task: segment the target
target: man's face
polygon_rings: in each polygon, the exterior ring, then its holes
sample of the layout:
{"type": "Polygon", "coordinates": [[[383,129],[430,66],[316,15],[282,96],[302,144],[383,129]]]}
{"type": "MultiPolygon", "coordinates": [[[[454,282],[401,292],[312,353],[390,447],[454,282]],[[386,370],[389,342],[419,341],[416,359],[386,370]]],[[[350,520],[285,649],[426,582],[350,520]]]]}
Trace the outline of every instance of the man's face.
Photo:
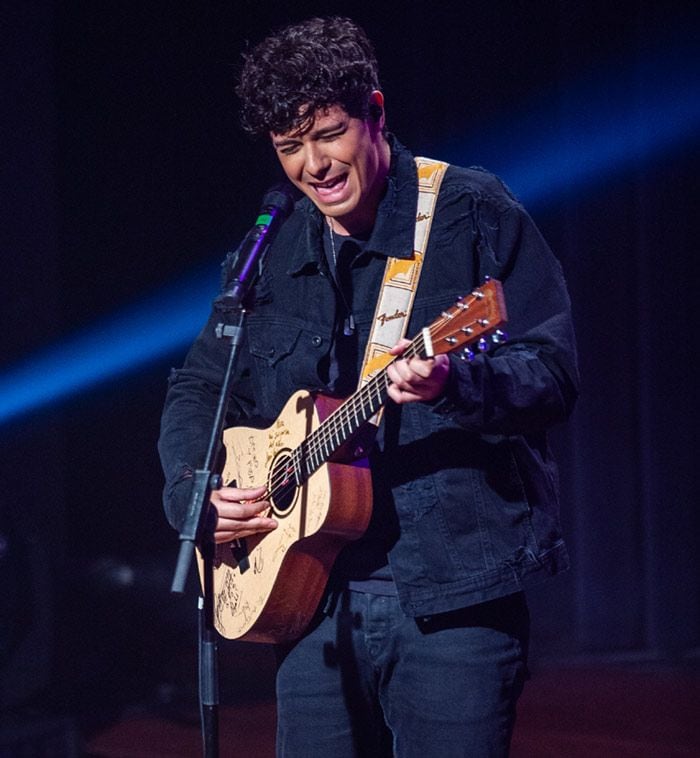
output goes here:
{"type": "MultiPolygon", "coordinates": [[[[369,231],[374,223],[377,208],[383,194],[390,161],[390,148],[382,133],[384,117],[362,119],[350,117],[341,106],[336,105],[317,110],[310,127],[281,134],[271,133],[273,145],[287,177],[305,194],[310,198],[323,214],[333,220],[333,229],[342,234],[358,234],[369,231]]],[[[380,93],[374,93],[373,97],[381,97],[380,93]]]]}

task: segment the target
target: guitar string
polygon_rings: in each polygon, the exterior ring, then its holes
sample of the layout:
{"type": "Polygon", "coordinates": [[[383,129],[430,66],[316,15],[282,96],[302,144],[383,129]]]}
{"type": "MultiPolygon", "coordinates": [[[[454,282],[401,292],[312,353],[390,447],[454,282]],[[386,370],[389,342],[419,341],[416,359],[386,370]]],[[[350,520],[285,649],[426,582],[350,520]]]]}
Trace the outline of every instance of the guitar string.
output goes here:
{"type": "MultiPolygon", "coordinates": [[[[297,471],[302,481],[315,472],[341,444],[325,452],[323,446],[333,441],[333,434],[345,434],[352,410],[357,420],[358,403],[360,410],[372,401],[372,393],[376,393],[376,399],[380,401],[375,410],[371,405],[369,412],[357,428],[383,405],[382,390],[387,391],[389,384],[386,372],[387,366],[366,383],[359,391],[340,406],[290,454],[289,459],[292,465],[285,466],[276,477],[271,480],[268,495],[272,498],[284,496],[290,489],[299,486],[295,477],[297,471]],[[342,420],[345,415],[345,429],[342,420]],[[378,386],[383,381],[384,388],[378,386]],[[306,455],[303,454],[306,445],[306,455]]],[[[420,354],[426,348],[421,331],[409,345],[402,356],[410,358],[420,354]]],[[[447,322],[452,320],[453,316],[449,312],[443,314],[428,327],[431,337],[447,322]]],[[[477,297],[471,295],[465,309],[469,308],[477,297]]],[[[474,319],[468,326],[473,327],[478,319],[474,319]]],[[[345,441],[352,435],[347,434],[345,441]]],[[[465,297],[459,302],[464,303],[465,297]]]]}
{"type": "MultiPolygon", "coordinates": [[[[272,498],[285,496],[289,490],[298,486],[296,474],[304,481],[324,463],[340,445],[340,436],[337,445],[333,445],[333,437],[341,434],[346,435],[347,424],[344,429],[341,417],[345,414],[347,423],[350,419],[346,405],[354,405],[354,417],[363,416],[362,409],[369,406],[369,411],[357,428],[380,408],[380,401],[375,408],[372,402],[374,393],[377,400],[381,400],[382,391],[388,389],[389,383],[386,373],[382,371],[369,382],[346,403],[335,411],[295,449],[290,453],[289,462],[278,475],[276,481],[272,481],[268,492],[272,498]],[[330,449],[324,449],[329,443],[334,446],[330,449]],[[378,385],[383,381],[383,389],[378,385]]],[[[349,438],[356,429],[347,433],[349,438]]]]}
{"type": "MultiPolygon", "coordinates": [[[[310,433],[306,439],[290,453],[289,459],[292,464],[292,469],[285,465],[275,479],[271,480],[267,493],[272,497],[282,497],[292,488],[298,486],[294,473],[299,472],[302,482],[319,468],[332,451],[324,452],[323,445],[332,440],[333,434],[343,432],[343,423],[341,419],[344,413],[349,420],[347,406],[353,406],[355,418],[359,417],[357,412],[370,405],[370,412],[362,423],[376,411],[372,407],[372,394],[380,400],[382,388],[378,385],[383,380],[385,385],[384,390],[388,389],[389,384],[386,372],[388,365],[373,377],[359,390],[344,403],[332,412],[319,427],[310,433]],[[308,462],[315,466],[309,471],[308,462]],[[329,428],[335,430],[329,432],[329,428]]],[[[420,349],[425,347],[422,332],[414,338],[402,356],[411,358],[419,354],[420,349]]]]}
{"type": "MultiPolygon", "coordinates": [[[[337,409],[324,421],[322,425],[312,432],[307,441],[319,439],[322,445],[329,441],[333,443],[333,436],[342,432],[350,419],[350,413],[363,393],[360,391],[337,409]]],[[[403,357],[412,357],[425,351],[425,345],[421,331],[408,346],[403,357]]],[[[450,321],[455,317],[450,313],[442,313],[442,318],[436,319],[428,328],[432,338],[446,322],[450,321]]],[[[465,310],[469,308],[477,297],[471,294],[465,308],[464,301],[468,298],[463,298],[459,301],[465,310]]],[[[378,388],[367,383],[363,389],[366,387],[371,401],[371,392],[378,388]]],[[[375,378],[386,380],[385,370],[377,374],[375,378]]],[[[473,328],[478,318],[473,318],[471,323],[465,326],[473,328]]],[[[375,413],[377,409],[371,409],[375,413]]],[[[314,452],[318,452],[317,448],[314,452]]]]}
{"type": "MultiPolygon", "coordinates": [[[[389,384],[386,370],[393,360],[387,366],[366,383],[361,389],[329,415],[323,423],[289,454],[289,463],[275,476],[274,472],[268,488],[268,494],[271,498],[282,497],[292,488],[298,486],[296,475],[303,481],[320,467],[341,444],[339,434],[345,436],[345,441],[374,413],[383,405],[382,391],[387,391],[389,384]],[[369,412],[358,425],[358,410],[362,411],[369,403],[369,412]],[[323,450],[328,443],[332,444],[334,435],[338,441],[330,450],[323,450]],[[373,392],[379,402],[376,408],[372,407],[373,392]],[[357,428],[352,429],[353,415],[357,428]],[[385,387],[379,386],[382,381],[385,387]],[[313,466],[310,470],[309,463],[313,466]]],[[[409,358],[420,354],[426,349],[421,331],[407,347],[402,357],[409,358]]],[[[446,323],[454,317],[445,313],[428,327],[431,337],[446,323]]],[[[475,299],[472,295],[466,306],[468,308],[475,299]]]]}
{"type": "MultiPolygon", "coordinates": [[[[268,492],[271,498],[282,497],[291,489],[299,486],[294,475],[298,472],[302,481],[316,471],[327,459],[334,450],[324,452],[323,447],[327,442],[332,441],[333,434],[344,433],[342,417],[345,416],[346,422],[350,419],[350,413],[352,409],[356,418],[358,403],[361,409],[370,403],[370,410],[359,426],[383,405],[381,382],[385,383],[384,390],[388,389],[389,384],[386,369],[388,365],[338,408],[296,448],[290,453],[289,460],[292,464],[284,467],[275,480],[271,480],[268,492]],[[371,406],[373,392],[380,401],[376,409],[371,406]],[[302,454],[306,445],[306,455],[302,454]]],[[[425,348],[422,331],[414,339],[407,347],[402,357],[412,357],[421,353],[425,348]]],[[[437,319],[428,329],[432,336],[448,321],[454,317],[445,314],[442,319],[437,319]]]]}

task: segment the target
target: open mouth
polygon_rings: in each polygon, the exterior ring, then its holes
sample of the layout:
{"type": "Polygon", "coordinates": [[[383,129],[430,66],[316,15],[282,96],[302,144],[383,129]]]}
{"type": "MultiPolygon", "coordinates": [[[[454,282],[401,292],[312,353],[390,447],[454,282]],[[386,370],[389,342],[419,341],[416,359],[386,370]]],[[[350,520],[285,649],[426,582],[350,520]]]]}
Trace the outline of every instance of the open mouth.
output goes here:
{"type": "Polygon", "coordinates": [[[347,182],[347,174],[342,174],[323,182],[311,185],[319,198],[322,202],[327,203],[336,202],[344,197],[344,193],[347,182]]]}

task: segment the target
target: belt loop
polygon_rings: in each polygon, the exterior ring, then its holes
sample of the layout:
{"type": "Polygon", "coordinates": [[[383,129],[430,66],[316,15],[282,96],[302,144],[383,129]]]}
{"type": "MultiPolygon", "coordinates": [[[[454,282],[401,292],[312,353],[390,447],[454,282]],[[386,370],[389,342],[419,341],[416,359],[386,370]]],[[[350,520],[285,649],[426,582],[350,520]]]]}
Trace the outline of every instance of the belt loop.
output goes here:
{"type": "Polygon", "coordinates": [[[326,616],[331,617],[334,615],[343,590],[336,588],[330,588],[327,593],[325,601],[323,605],[323,612],[326,616]]]}

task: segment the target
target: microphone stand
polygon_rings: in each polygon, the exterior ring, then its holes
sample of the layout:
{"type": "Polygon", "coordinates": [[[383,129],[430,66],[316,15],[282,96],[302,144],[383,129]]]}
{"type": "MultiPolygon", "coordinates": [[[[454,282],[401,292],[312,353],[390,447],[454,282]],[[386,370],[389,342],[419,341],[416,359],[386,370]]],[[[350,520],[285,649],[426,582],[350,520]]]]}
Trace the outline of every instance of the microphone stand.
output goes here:
{"type": "Polygon", "coordinates": [[[217,651],[217,633],[214,626],[213,568],[215,549],[210,503],[210,493],[222,486],[221,477],[212,470],[220,449],[224,422],[228,405],[229,389],[241,342],[245,311],[243,305],[243,282],[235,280],[236,291],[233,297],[227,297],[231,290],[224,294],[224,299],[232,304],[237,316],[237,324],[231,325],[217,324],[216,331],[217,338],[230,338],[230,350],[219,396],[207,451],[203,465],[195,471],[185,522],[180,534],[180,547],[171,592],[183,594],[195,547],[198,543],[202,560],[202,580],[203,590],[198,601],[199,706],[203,743],[203,754],[205,758],[218,758],[219,744],[219,697],[217,651]]]}
{"type": "Polygon", "coordinates": [[[217,298],[237,317],[234,325],[217,324],[216,337],[230,339],[230,351],[221,386],[207,451],[202,467],[195,470],[189,504],[180,537],[181,543],[171,592],[183,593],[195,545],[199,545],[202,562],[202,594],[199,599],[199,688],[200,710],[205,758],[218,758],[218,709],[219,701],[217,659],[217,633],[214,627],[213,566],[215,551],[213,514],[210,507],[210,493],[222,486],[221,477],[212,471],[220,449],[224,423],[228,405],[229,389],[242,338],[246,297],[261,270],[264,257],[273,237],[294,206],[294,194],[288,182],[269,189],[263,200],[262,207],[256,223],[239,247],[229,287],[217,298]]]}

